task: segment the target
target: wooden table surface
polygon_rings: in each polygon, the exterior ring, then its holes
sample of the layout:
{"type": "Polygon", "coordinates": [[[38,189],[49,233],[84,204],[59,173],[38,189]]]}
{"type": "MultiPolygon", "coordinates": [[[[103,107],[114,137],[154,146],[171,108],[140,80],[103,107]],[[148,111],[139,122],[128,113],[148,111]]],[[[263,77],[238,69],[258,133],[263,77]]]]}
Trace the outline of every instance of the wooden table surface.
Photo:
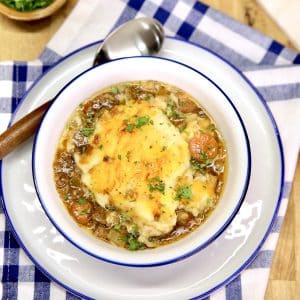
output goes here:
{"type": "MultiPolygon", "coordinates": [[[[296,230],[300,224],[300,160],[299,160],[288,207],[288,209],[280,235],[273,262],[265,299],[269,300],[278,299],[300,299],[300,233],[296,230]]],[[[58,12],[54,15],[47,19],[29,23],[17,22],[10,20],[5,17],[0,15],[0,61],[7,60],[31,60],[36,58],[49,40],[63,22],[76,3],[76,0],[68,0],[67,4],[58,12]]],[[[287,37],[259,6],[255,0],[202,0],[203,2],[248,25],[259,30],[277,40],[287,46],[293,48],[293,46],[287,37]]]]}

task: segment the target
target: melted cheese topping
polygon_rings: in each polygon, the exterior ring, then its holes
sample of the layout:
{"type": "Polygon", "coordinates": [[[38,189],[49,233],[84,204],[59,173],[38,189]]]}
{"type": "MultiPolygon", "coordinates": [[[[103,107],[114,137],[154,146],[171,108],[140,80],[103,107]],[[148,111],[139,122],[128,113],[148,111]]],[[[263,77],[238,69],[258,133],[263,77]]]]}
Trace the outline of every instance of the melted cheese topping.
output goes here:
{"type": "Polygon", "coordinates": [[[188,212],[190,212],[194,216],[198,216],[200,213],[213,206],[215,199],[215,190],[217,182],[217,177],[209,174],[204,175],[200,175],[194,178],[194,180],[192,176],[187,176],[191,174],[187,174],[182,178],[180,178],[178,182],[178,186],[191,186],[192,198],[187,200],[182,198],[179,205],[179,208],[183,209],[188,212]]]}
{"type": "Polygon", "coordinates": [[[75,155],[76,163],[82,171],[82,181],[95,195],[97,202],[103,207],[112,205],[132,219],[139,229],[139,241],[144,243],[148,246],[152,245],[148,237],[157,236],[169,233],[176,224],[176,210],[180,202],[174,200],[176,194],[175,189],[178,177],[182,176],[190,166],[190,156],[187,143],[181,135],[179,131],[169,120],[158,107],[153,106],[146,101],[132,105],[117,105],[111,111],[106,111],[97,123],[93,135],[89,137],[92,147],[83,155],[75,155]],[[150,184],[152,178],[158,178],[164,183],[164,192],[157,190],[150,191],[150,184]],[[149,122],[137,128],[127,124],[135,124],[138,117],[146,117],[149,122]]]}

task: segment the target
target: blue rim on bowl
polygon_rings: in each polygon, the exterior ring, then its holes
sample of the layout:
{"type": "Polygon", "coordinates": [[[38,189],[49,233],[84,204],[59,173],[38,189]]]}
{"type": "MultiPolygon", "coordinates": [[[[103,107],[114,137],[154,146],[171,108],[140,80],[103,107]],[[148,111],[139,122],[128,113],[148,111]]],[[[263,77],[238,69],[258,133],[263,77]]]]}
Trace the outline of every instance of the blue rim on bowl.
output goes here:
{"type": "Polygon", "coordinates": [[[179,65],[185,67],[206,79],[211,84],[221,92],[228,102],[238,119],[241,126],[246,147],[247,164],[246,169],[247,169],[242,191],[234,209],[220,228],[207,240],[193,249],[185,253],[183,253],[171,259],[169,259],[152,263],[129,263],[125,261],[108,259],[108,258],[94,253],[76,243],[56,221],[49,211],[44,201],[38,182],[36,174],[37,167],[36,162],[36,146],[38,142],[43,121],[51,110],[56,100],[61,94],[66,89],[75,81],[83,75],[96,68],[100,68],[104,65],[123,60],[150,58],[148,57],[137,56],[139,57],[128,57],[122,58],[94,67],[89,68],[74,78],[63,87],[53,100],[53,102],[44,116],[34,140],[33,147],[32,167],[34,183],[40,202],[48,218],[57,229],[68,241],[81,250],[94,257],[113,264],[134,267],[151,267],[160,266],[180,261],[198,252],[207,246],[217,238],[227,227],[238,211],[242,203],[247,191],[251,172],[251,156],[249,139],[242,118],[233,103],[223,90],[210,78],[199,71],[183,63],[170,59],[159,57],[152,57],[149,59],[168,61],[179,65]]]}

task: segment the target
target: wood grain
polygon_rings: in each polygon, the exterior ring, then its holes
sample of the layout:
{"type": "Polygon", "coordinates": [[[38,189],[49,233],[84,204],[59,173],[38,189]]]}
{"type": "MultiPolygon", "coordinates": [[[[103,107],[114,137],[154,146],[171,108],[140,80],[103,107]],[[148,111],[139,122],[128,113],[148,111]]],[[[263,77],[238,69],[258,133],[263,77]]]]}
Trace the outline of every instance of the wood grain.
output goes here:
{"type": "MultiPolygon", "coordinates": [[[[288,207],[287,213],[280,236],[273,262],[265,298],[266,300],[289,299],[293,300],[300,299],[300,230],[300,210],[300,160],[299,160],[288,207]]],[[[76,0],[69,0],[65,6],[52,16],[46,19],[27,24],[23,22],[18,22],[10,20],[0,15],[0,60],[28,60],[35,59],[40,53],[46,44],[62,23],[76,3],[76,0]]],[[[254,0],[201,0],[205,3],[246,24],[268,35],[289,47],[293,49],[293,45],[272,19],[268,16],[254,0]]]]}
{"type": "Polygon", "coordinates": [[[276,40],[287,46],[287,47],[294,48],[291,42],[288,38],[279,27],[267,14],[260,6],[255,0],[203,0],[202,2],[206,3],[212,7],[221,11],[235,19],[252,27],[266,34],[276,40]]]}
{"type": "Polygon", "coordinates": [[[72,9],[78,0],[68,0],[64,6],[58,11],[46,19],[29,22],[18,21],[12,20],[0,14],[0,60],[31,60],[36,59],[55,32],[56,32],[72,9]]]}

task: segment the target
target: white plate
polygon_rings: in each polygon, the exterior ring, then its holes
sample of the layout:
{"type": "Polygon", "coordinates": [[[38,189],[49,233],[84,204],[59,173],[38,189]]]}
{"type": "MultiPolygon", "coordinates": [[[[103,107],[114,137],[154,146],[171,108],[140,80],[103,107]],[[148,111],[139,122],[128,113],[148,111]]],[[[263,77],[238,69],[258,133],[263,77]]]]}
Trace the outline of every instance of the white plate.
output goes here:
{"type": "MultiPolygon", "coordinates": [[[[40,205],[33,185],[31,163],[32,139],[21,147],[2,161],[1,175],[4,210],[18,241],[36,265],[50,278],[80,296],[107,299],[162,299],[189,298],[206,295],[232,279],[248,265],[257,253],[271,228],[279,206],[283,181],[283,156],[279,134],[270,112],[246,79],[236,70],[222,59],[206,49],[175,39],[167,38],[160,56],[178,60],[199,70],[218,84],[231,99],[242,117],[250,140],[252,167],[250,182],[247,194],[240,210],[226,231],[211,244],[199,253],[180,262],[165,266],[144,269],[119,266],[100,261],[80,251],[61,236],[50,223],[40,205]]],[[[27,94],[16,112],[15,120],[21,117],[56,94],[70,79],[90,66],[98,44],[93,44],[77,51],[62,60],[40,78],[27,94]]]]}

